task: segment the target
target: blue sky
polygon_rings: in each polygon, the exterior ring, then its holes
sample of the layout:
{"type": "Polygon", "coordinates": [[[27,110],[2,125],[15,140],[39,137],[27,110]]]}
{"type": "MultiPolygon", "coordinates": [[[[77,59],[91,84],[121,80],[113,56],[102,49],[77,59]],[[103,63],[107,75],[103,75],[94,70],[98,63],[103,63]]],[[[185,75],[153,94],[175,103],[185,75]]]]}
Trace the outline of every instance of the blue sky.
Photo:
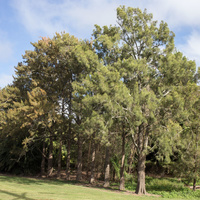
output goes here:
{"type": "Polygon", "coordinates": [[[0,86],[1,88],[12,82],[12,75],[14,75],[14,67],[17,63],[22,61],[22,56],[26,50],[34,50],[29,42],[37,42],[41,36],[53,37],[54,33],[64,31],[83,39],[91,37],[91,34],[95,23],[102,26],[105,25],[116,24],[116,8],[120,5],[124,5],[134,7],[138,7],[142,9],[147,8],[148,12],[153,13],[154,20],[163,20],[168,23],[171,30],[176,34],[175,41],[177,49],[183,52],[185,56],[192,60],[196,60],[197,66],[200,66],[200,1],[198,0],[0,0],[0,86]]]}

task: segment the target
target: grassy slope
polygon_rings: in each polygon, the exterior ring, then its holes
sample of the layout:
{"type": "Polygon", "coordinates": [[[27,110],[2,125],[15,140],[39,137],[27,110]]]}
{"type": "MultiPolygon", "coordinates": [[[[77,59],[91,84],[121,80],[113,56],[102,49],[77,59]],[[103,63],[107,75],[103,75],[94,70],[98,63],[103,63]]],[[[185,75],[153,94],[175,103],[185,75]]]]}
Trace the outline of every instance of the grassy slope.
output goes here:
{"type": "Polygon", "coordinates": [[[149,199],[164,200],[164,198],[158,197],[142,196],[138,196],[129,194],[125,194],[122,192],[116,192],[104,189],[98,189],[86,187],[75,185],[73,183],[69,183],[61,181],[40,180],[31,178],[26,178],[9,176],[5,176],[1,175],[0,178],[0,199],[3,200],[43,200],[66,200],[64,199],[71,200],[105,200],[103,199],[110,200],[147,200],[149,199]]]}

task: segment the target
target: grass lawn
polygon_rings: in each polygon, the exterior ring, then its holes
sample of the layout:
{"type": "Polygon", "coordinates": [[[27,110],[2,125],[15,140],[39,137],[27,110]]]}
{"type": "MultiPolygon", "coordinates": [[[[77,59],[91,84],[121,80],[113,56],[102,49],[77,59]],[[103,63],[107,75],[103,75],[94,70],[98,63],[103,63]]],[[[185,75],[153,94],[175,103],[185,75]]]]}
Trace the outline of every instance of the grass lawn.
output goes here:
{"type": "MultiPolygon", "coordinates": [[[[158,197],[152,196],[138,196],[134,194],[116,191],[112,190],[96,188],[92,188],[84,186],[77,185],[73,183],[56,180],[45,180],[30,178],[18,177],[14,176],[10,176],[0,175],[0,200],[130,200],[144,200],[152,199],[161,200],[166,200],[167,198],[158,197]]],[[[182,199],[184,198],[174,198],[174,200],[182,199]]]]}

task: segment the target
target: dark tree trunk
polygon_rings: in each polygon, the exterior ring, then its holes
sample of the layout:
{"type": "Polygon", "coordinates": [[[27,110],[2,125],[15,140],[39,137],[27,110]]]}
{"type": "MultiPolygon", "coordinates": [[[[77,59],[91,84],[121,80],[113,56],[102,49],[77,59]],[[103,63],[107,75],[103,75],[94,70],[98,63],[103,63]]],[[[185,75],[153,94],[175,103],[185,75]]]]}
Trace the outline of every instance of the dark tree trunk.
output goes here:
{"type": "Polygon", "coordinates": [[[70,180],[70,163],[71,149],[71,127],[69,127],[68,137],[67,142],[67,150],[66,165],[66,179],[69,180],[70,180]]]}
{"type": "Polygon", "coordinates": [[[92,185],[95,181],[94,170],[95,172],[95,160],[96,154],[95,139],[95,134],[93,134],[93,140],[92,149],[92,153],[91,168],[90,182],[92,185]]]}
{"type": "Polygon", "coordinates": [[[48,174],[46,175],[51,176],[53,172],[53,139],[51,135],[50,137],[50,141],[49,150],[48,165],[48,174]]]}
{"type": "Polygon", "coordinates": [[[77,171],[76,180],[79,181],[82,179],[82,145],[83,143],[82,138],[79,134],[78,139],[78,152],[77,167],[77,171]]]}
{"type": "Polygon", "coordinates": [[[41,168],[41,176],[45,174],[45,159],[46,151],[45,147],[45,143],[43,140],[42,154],[41,168]]]}
{"type": "Polygon", "coordinates": [[[90,159],[91,147],[91,140],[90,138],[88,150],[87,163],[87,168],[86,175],[88,179],[89,177],[90,163],[90,159]]]}
{"type": "Polygon", "coordinates": [[[115,181],[116,172],[114,168],[113,169],[112,180],[115,181]]]}
{"type": "Polygon", "coordinates": [[[193,179],[193,191],[196,191],[196,179],[197,178],[193,179]]]}
{"type": "Polygon", "coordinates": [[[61,169],[62,165],[61,167],[62,163],[62,138],[60,138],[60,142],[58,154],[58,169],[57,176],[60,177],[61,175],[61,169]]]}
{"type": "Polygon", "coordinates": [[[71,149],[71,132],[72,131],[68,132],[67,146],[67,150],[66,165],[66,179],[69,180],[70,180],[70,163],[71,149]]]}
{"type": "Polygon", "coordinates": [[[72,120],[71,122],[72,118],[71,120],[72,115],[71,117],[72,113],[72,89],[71,89],[69,97],[69,106],[68,110],[69,114],[69,120],[67,138],[67,151],[66,166],[66,179],[69,180],[70,180],[70,166],[71,150],[71,141],[72,135],[71,137],[72,133],[72,120]]]}
{"type": "Polygon", "coordinates": [[[105,157],[103,155],[104,150],[102,150],[101,153],[100,161],[101,165],[100,172],[101,170],[101,174],[100,177],[104,177],[105,179],[105,157]]]}
{"type": "Polygon", "coordinates": [[[95,162],[95,166],[96,174],[95,178],[98,179],[99,177],[99,171],[101,171],[101,167],[102,165],[100,161],[99,154],[100,156],[100,146],[99,142],[96,146],[95,162]]]}
{"type": "MultiPolygon", "coordinates": [[[[195,166],[194,171],[195,175],[196,174],[198,169],[197,164],[197,160],[198,156],[197,155],[198,145],[199,141],[198,143],[199,139],[198,141],[198,136],[196,133],[196,152],[194,158],[195,164],[194,168],[195,166]]],[[[197,181],[195,177],[193,180],[193,191],[196,191],[196,181],[197,181]]]]}
{"type": "Polygon", "coordinates": [[[122,136],[122,157],[121,161],[120,174],[120,184],[119,189],[121,190],[125,190],[125,182],[124,173],[125,159],[125,133],[123,133],[122,136]]]}
{"type": "Polygon", "coordinates": [[[131,150],[129,158],[128,167],[129,165],[128,169],[128,173],[131,174],[132,172],[132,167],[134,159],[135,149],[134,144],[132,144],[131,150]]]}
{"type": "Polygon", "coordinates": [[[105,164],[105,178],[104,187],[109,187],[110,185],[110,151],[109,153],[110,148],[109,150],[110,147],[106,147],[106,151],[105,164]]]}

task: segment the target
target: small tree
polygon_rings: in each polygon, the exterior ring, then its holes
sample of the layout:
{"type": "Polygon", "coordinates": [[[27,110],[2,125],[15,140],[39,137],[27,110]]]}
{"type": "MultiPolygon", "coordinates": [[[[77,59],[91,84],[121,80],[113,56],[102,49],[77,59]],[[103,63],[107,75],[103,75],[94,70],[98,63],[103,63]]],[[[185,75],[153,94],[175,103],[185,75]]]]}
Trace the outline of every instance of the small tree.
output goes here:
{"type": "Polygon", "coordinates": [[[177,146],[176,151],[177,157],[175,157],[176,161],[176,162],[175,166],[174,164],[175,174],[184,179],[187,183],[192,182],[193,184],[193,189],[195,192],[196,188],[196,182],[199,180],[200,176],[200,149],[199,140],[200,134],[199,130],[200,124],[199,125],[200,99],[199,87],[195,84],[188,84],[188,85],[182,88],[180,92],[185,100],[184,107],[186,115],[186,118],[182,121],[181,125],[183,129],[180,139],[179,146],[177,146]]]}

